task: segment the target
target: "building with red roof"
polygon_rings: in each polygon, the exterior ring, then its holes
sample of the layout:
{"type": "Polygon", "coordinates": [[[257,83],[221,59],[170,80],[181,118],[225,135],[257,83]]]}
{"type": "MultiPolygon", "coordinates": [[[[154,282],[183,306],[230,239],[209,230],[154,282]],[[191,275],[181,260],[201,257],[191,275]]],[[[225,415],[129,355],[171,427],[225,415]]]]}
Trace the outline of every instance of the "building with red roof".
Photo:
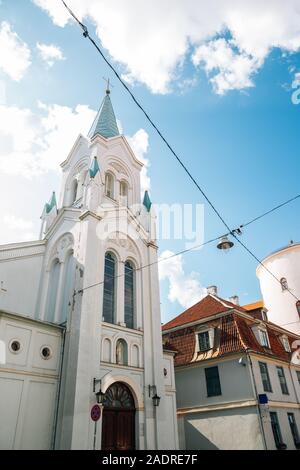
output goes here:
{"type": "Polygon", "coordinates": [[[268,321],[267,313],[262,301],[243,306],[238,305],[238,299],[234,297],[234,302],[222,299],[213,293],[207,296],[162,327],[164,348],[175,352],[175,380],[177,392],[177,410],[180,440],[180,448],[194,449],[295,449],[300,447],[300,356],[298,349],[300,345],[300,336],[268,321]]]}

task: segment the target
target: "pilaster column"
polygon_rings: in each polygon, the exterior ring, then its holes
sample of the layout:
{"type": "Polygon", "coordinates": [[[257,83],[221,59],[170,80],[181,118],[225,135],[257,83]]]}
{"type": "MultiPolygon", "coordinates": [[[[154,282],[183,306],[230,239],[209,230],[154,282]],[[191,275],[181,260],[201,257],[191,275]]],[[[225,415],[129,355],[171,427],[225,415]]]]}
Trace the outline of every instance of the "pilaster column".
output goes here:
{"type": "Polygon", "coordinates": [[[61,261],[63,262],[60,262],[60,270],[58,287],[57,292],[56,302],[54,320],[55,323],[60,323],[61,317],[61,309],[63,293],[64,286],[65,268],[65,262],[61,261]]]}

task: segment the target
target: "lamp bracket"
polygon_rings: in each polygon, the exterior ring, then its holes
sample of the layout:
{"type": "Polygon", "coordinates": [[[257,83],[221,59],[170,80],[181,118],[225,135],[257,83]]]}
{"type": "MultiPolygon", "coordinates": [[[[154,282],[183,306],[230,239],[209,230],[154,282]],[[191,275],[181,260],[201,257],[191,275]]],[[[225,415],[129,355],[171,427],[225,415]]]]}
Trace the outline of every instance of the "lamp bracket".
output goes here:
{"type": "Polygon", "coordinates": [[[156,385],[149,385],[149,397],[153,396],[157,394],[157,389],[156,385]]]}

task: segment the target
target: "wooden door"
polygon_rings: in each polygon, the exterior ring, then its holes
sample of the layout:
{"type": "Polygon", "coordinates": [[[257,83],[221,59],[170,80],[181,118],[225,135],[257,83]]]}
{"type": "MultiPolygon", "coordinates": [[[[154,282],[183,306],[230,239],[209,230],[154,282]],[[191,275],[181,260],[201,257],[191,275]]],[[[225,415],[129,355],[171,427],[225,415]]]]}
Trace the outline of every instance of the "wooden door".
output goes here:
{"type": "Polygon", "coordinates": [[[134,400],[128,387],[121,383],[115,383],[107,390],[104,405],[102,425],[102,450],[135,450],[135,413],[134,400]]]}

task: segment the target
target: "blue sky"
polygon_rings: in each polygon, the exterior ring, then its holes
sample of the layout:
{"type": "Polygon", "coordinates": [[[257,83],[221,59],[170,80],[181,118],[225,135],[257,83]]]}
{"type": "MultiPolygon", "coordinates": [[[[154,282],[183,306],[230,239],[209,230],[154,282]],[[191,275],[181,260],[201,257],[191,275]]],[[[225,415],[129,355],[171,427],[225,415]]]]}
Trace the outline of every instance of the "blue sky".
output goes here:
{"type": "MultiPolygon", "coordinates": [[[[299,137],[300,107],[291,103],[292,83],[299,69],[300,29],[291,30],[295,14],[290,6],[282,14],[280,3],[274,0],[268,28],[278,29],[278,20],[282,21],[282,37],[264,37],[261,30],[251,31],[251,14],[257,15],[258,3],[249,3],[249,33],[252,43],[228,21],[232,29],[225,33],[212,23],[216,38],[212,40],[211,31],[204,31],[201,37],[189,37],[182,51],[173,52],[164,35],[168,25],[161,30],[153,7],[146,20],[152,25],[138,39],[145,42],[145,55],[141,57],[134,47],[135,38],[125,31],[119,41],[128,40],[123,49],[118,49],[118,23],[111,21],[113,13],[103,0],[109,24],[100,23],[100,12],[90,12],[87,21],[91,34],[96,35],[95,24],[99,27],[98,33],[117,69],[124,73],[130,72],[134,92],[230,225],[235,227],[277,204],[299,193],[299,137]],[[201,60],[200,66],[193,56],[197,50],[201,60]],[[228,53],[228,62],[222,60],[228,53]],[[215,62],[210,69],[211,57],[215,62]]],[[[1,120],[11,110],[11,130],[0,124],[0,141],[10,143],[0,146],[0,204],[2,216],[1,242],[17,241],[18,236],[38,235],[40,214],[53,189],[59,190],[59,174],[55,168],[56,163],[64,160],[66,151],[62,142],[63,131],[49,135],[46,159],[48,163],[36,172],[23,170],[19,159],[14,172],[15,154],[11,148],[11,138],[15,143],[33,126],[36,135],[56,125],[52,121],[57,118],[62,128],[66,111],[66,125],[83,126],[86,133],[91,123],[92,110],[99,108],[105,85],[101,77],[110,76],[113,82],[112,99],[116,115],[122,124],[125,135],[132,136],[141,128],[149,134],[149,149],[143,156],[150,161],[151,195],[154,203],[204,203],[203,199],[121,86],[113,77],[104,63],[73,23],[59,25],[61,12],[51,11],[57,1],[37,0],[40,6],[29,0],[2,0],[0,7],[0,25],[9,24],[9,34],[18,34],[17,42],[30,51],[29,66],[25,62],[18,72],[0,58],[0,84],[3,91],[1,120]],[[52,56],[53,64],[49,65],[49,53],[43,59],[37,43],[56,46],[62,53],[64,61],[52,56]],[[71,116],[78,104],[84,105],[83,119],[71,116]],[[22,109],[30,114],[14,127],[14,113],[20,117],[22,109]],[[10,152],[12,160],[5,158],[10,152]],[[41,125],[41,115],[46,119],[41,125]]],[[[200,286],[217,285],[221,296],[239,295],[243,304],[260,298],[259,284],[255,274],[256,262],[238,246],[225,256],[212,245],[194,253],[185,255],[180,261],[183,281],[195,276],[200,286]]],[[[299,200],[245,229],[242,240],[260,258],[293,240],[299,241],[299,200]]],[[[179,298],[173,302],[169,299],[169,280],[161,281],[161,303],[164,322],[185,308],[179,298]]],[[[205,240],[224,233],[224,227],[205,203],[205,240]]],[[[160,251],[179,251],[184,248],[184,240],[161,240],[160,251]]],[[[131,32],[132,13],[130,9],[123,18],[131,32]]],[[[70,0],[70,4],[80,12],[80,0],[70,0]]],[[[36,150],[31,141],[29,152],[36,150]]],[[[222,13],[231,19],[229,10],[222,13]]],[[[213,17],[208,11],[208,21],[213,17]]],[[[204,27],[199,21],[199,31],[204,27]]],[[[298,2],[290,2],[296,7],[298,2]]]]}

